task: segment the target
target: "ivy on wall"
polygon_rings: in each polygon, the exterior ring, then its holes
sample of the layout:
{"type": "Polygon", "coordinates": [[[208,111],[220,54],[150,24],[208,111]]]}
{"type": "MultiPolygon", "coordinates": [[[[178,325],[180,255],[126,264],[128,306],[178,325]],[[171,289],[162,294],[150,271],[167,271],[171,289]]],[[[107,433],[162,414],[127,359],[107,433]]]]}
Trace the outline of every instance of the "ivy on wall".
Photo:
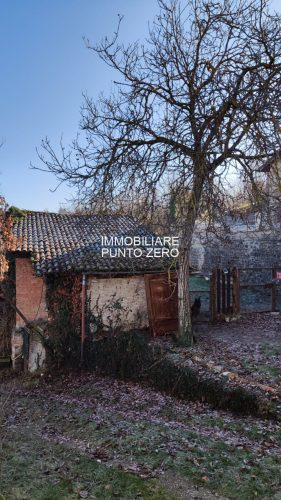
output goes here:
{"type": "Polygon", "coordinates": [[[50,319],[47,330],[47,334],[44,339],[44,344],[47,351],[47,365],[50,367],[55,367],[59,368],[63,366],[74,368],[79,366],[80,356],[81,320],[81,275],[74,273],[66,273],[64,274],[47,276],[46,281],[46,301],[50,319]]]}
{"type": "Polygon", "coordinates": [[[15,322],[16,318],[15,311],[15,264],[14,257],[11,251],[15,243],[15,238],[12,231],[14,221],[24,216],[26,212],[15,207],[11,207],[9,208],[4,197],[0,196],[0,356],[9,356],[11,353],[11,336],[12,332],[15,327],[15,322]]]}
{"type": "Polygon", "coordinates": [[[63,308],[68,310],[70,317],[73,322],[79,322],[81,318],[81,293],[82,287],[80,274],[72,273],[64,273],[57,275],[47,275],[46,280],[46,300],[47,306],[51,319],[55,318],[59,310],[63,308]]]}
{"type": "Polygon", "coordinates": [[[8,269],[1,283],[1,289],[0,310],[0,357],[3,356],[3,357],[10,356],[11,352],[11,334],[15,327],[16,320],[16,316],[15,309],[10,305],[15,303],[15,260],[12,254],[10,252],[7,256],[8,265],[8,269]]]}

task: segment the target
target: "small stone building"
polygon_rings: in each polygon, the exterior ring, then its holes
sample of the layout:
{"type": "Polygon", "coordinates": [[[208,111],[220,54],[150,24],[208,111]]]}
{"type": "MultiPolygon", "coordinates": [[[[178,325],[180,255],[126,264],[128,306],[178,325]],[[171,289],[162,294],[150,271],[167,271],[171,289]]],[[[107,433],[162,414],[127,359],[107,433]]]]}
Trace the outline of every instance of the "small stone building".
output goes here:
{"type": "MultiPolygon", "coordinates": [[[[12,335],[12,357],[14,366],[25,350],[24,329],[25,321],[45,320],[50,317],[46,299],[46,285],[50,276],[57,276],[61,274],[74,273],[86,278],[86,286],[87,296],[94,314],[99,314],[104,324],[110,327],[125,330],[148,327],[149,323],[145,281],[144,277],[148,273],[163,272],[168,259],[147,256],[147,246],[155,236],[129,216],[106,216],[63,214],[39,212],[29,212],[16,220],[14,226],[15,245],[14,249],[16,285],[16,305],[21,315],[17,313],[15,330],[12,335]],[[134,238],[139,242],[137,255],[134,254],[134,238]]],[[[45,350],[39,338],[29,339],[27,364],[29,370],[33,371],[44,366],[45,350]]]]}

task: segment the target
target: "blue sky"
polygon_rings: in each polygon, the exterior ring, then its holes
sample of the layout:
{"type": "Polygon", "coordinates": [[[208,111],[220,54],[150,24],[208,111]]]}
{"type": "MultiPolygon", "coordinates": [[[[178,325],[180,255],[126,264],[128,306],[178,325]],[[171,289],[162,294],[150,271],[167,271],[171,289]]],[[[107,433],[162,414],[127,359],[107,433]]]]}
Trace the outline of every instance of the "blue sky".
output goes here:
{"type": "MultiPolygon", "coordinates": [[[[57,186],[55,176],[29,169],[30,162],[39,165],[35,149],[39,146],[42,139],[48,136],[54,146],[58,145],[62,135],[66,145],[76,136],[80,117],[80,107],[83,101],[82,91],[95,98],[101,90],[110,90],[112,74],[93,52],[85,48],[83,36],[97,43],[103,36],[112,34],[116,26],[118,13],[124,15],[120,36],[122,41],[126,42],[145,38],[148,28],[148,21],[152,19],[158,11],[157,0],[0,0],[0,66],[1,70],[0,113],[0,137],[4,142],[0,152],[0,191],[11,205],[34,210],[42,210],[57,211],[73,193],[67,186],[62,186],[54,193],[49,191],[57,186]]],[[[278,10],[279,0],[274,0],[271,5],[278,10]]]]}
{"type": "Polygon", "coordinates": [[[69,143],[76,135],[80,116],[80,107],[83,101],[82,91],[94,97],[102,90],[110,89],[112,74],[91,50],[86,49],[83,36],[87,37],[94,42],[99,42],[104,35],[111,35],[116,27],[118,13],[125,15],[120,35],[125,42],[144,38],[147,33],[148,22],[158,11],[157,0],[0,0],[0,66],[1,70],[0,115],[0,139],[5,140],[0,152],[0,191],[10,204],[34,210],[45,210],[56,211],[73,192],[65,186],[60,187],[54,194],[49,191],[56,186],[55,176],[29,169],[30,162],[39,164],[35,149],[44,137],[48,136],[54,145],[58,144],[62,134],[65,143],[69,143]]]}

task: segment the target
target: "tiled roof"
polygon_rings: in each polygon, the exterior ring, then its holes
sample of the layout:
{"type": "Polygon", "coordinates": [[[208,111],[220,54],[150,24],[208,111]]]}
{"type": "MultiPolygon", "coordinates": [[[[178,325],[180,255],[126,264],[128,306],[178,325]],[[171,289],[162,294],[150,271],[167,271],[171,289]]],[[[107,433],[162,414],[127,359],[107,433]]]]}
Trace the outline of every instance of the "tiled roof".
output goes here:
{"type": "Polygon", "coordinates": [[[35,272],[39,275],[55,272],[75,271],[91,273],[104,272],[116,272],[121,273],[163,270],[165,266],[161,258],[147,258],[144,254],[140,257],[101,257],[101,237],[140,236],[154,236],[144,226],[140,226],[133,218],[126,216],[71,215],[39,212],[31,212],[15,221],[13,229],[16,241],[13,251],[30,252],[35,272]]]}

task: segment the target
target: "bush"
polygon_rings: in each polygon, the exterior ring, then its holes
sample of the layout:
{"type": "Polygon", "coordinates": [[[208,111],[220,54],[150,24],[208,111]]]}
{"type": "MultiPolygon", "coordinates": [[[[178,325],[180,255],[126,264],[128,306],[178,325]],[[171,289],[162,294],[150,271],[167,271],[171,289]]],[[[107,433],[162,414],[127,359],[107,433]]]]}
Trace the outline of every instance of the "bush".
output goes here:
{"type": "Polygon", "coordinates": [[[200,374],[195,369],[185,366],[178,366],[168,359],[165,351],[158,346],[150,344],[148,335],[138,331],[133,331],[116,336],[89,343],[86,353],[85,366],[89,369],[95,369],[103,374],[118,378],[142,381],[160,390],[181,398],[209,403],[214,407],[229,410],[235,413],[250,414],[256,415],[261,417],[279,419],[279,415],[276,406],[265,398],[258,394],[250,391],[243,387],[232,387],[225,382],[216,380],[200,374]]]}
{"type": "Polygon", "coordinates": [[[80,348],[81,344],[80,335],[80,329],[78,324],[71,317],[67,309],[61,306],[57,311],[55,318],[48,324],[43,340],[44,346],[46,349],[46,364],[47,368],[59,368],[63,367],[72,368],[78,368],[80,365],[80,348]]]}
{"type": "Polygon", "coordinates": [[[153,363],[154,357],[153,351],[149,345],[146,333],[138,331],[129,331],[131,332],[121,333],[113,337],[106,337],[97,341],[92,341],[87,337],[85,344],[85,367],[89,369],[97,369],[103,373],[112,376],[124,379],[138,379],[143,376],[145,370],[153,363]]]}

